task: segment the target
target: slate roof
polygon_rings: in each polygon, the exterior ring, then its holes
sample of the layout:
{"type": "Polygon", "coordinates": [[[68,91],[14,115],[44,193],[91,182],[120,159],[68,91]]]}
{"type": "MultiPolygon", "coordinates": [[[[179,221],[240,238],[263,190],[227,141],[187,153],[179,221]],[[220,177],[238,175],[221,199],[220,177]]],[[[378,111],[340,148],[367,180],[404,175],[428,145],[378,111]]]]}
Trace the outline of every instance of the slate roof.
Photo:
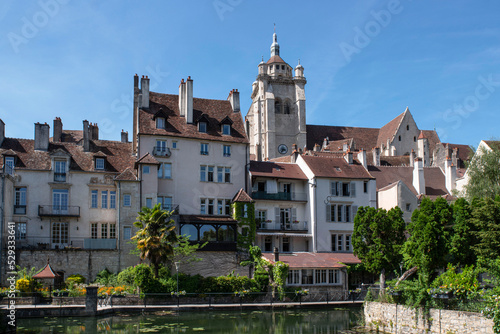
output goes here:
{"type": "MultiPolygon", "coordinates": [[[[289,265],[290,269],[299,268],[345,268],[347,264],[358,264],[362,262],[352,253],[319,253],[302,252],[300,253],[279,253],[279,260],[289,265]]],[[[274,253],[263,253],[262,256],[273,264],[274,262],[274,253]]]]}
{"type": "Polygon", "coordinates": [[[236,202],[247,202],[249,203],[254,202],[252,198],[241,188],[231,201],[236,202]]]}
{"type": "Polygon", "coordinates": [[[315,156],[303,155],[302,157],[316,177],[335,178],[365,179],[371,179],[373,178],[357,160],[353,159],[353,164],[348,164],[345,159],[333,156],[315,156]]]}
{"type": "Polygon", "coordinates": [[[83,147],[75,142],[49,142],[49,147],[47,151],[34,150],[34,140],[29,139],[5,138],[0,148],[0,154],[8,152],[14,151],[17,157],[15,168],[20,170],[24,169],[29,170],[51,170],[51,153],[59,150],[65,152],[71,156],[69,169],[73,171],[88,171],[110,173],[108,172],[120,173],[129,168],[133,168],[135,159],[132,155],[132,144],[115,141],[99,140],[90,140],[90,152],[84,152],[83,147]],[[94,170],[94,157],[105,157],[106,161],[105,170],[94,170]]]}
{"type": "Polygon", "coordinates": [[[240,112],[233,112],[230,102],[226,100],[217,100],[197,98],[193,98],[193,124],[187,124],[185,117],[181,117],[179,110],[178,104],[179,99],[178,95],[165,94],[150,92],[150,110],[139,109],[139,134],[162,135],[220,141],[227,142],[244,143],[248,143],[242,116],[240,112]],[[154,117],[161,108],[164,114],[168,116],[165,122],[165,129],[157,129],[154,117]],[[222,135],[221,123],[227,116],[233,123],[231,127],[231,135],[222,135]],[[202,133],[198,131],[198,126],[195,122],[203,116],[208,119],[207,133],[202,133]]]}
{"type": "Polygon", "coordinates": [[[260,176],[260,177],[279,178],[288,179],[309,180],[297,164],[272,162],[272,161],[265,162],[250,161],[250,172],[253,177],[260,176]]]}

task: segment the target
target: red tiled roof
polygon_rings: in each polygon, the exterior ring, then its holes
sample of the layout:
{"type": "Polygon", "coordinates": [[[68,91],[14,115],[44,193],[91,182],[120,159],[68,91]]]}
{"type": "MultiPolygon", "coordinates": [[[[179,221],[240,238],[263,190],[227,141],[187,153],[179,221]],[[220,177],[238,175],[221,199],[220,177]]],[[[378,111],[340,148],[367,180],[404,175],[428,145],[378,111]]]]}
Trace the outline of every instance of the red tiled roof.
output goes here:
{"type": "Polygon", "coordinates": [[[484,141],[491,149],[496,150],[500,150],[500,141],[485,141],[487,140],[484,141]]]}
{"type": "Polygon", "coordinates": [[[418,137],[418,139],[425,139],[428,137],[425,136],[423,131],[420,131],[420,133],[418,137]]]}
{"type": "Polygon", "coordinates": [[[116,175],[115,180],[122,181],[137,181],[138,179],[136,171],[132,170],[131,168],[127,168],[127,169],[117,176],[116,175]]]}
{"type": "Polygon", "coordinates": [[[377,145],[377,140],[380,130],[376,128],[366,128],[354,127],[334,126],[308,125],[306,126],[307,132],[307,148],[311,151],[316,143],[322,146],[324,140],[327,136],[330,141],[344,140],[353,138],[354,143],[352,148],[356,150],[363,149],[370,150],[377,145]]]}
{"type": "Polygon", "coordinates": [[[160,164],[158,160],[148,152],[149,153],[144,154],[141,158],[140,157],[137,161],[138,164],[153,164],[158,165],[160,164]]]}
{"type": "MultiPolygon", "coordinates": [[[[279,253],[279,260],[289,265],[290,269],[301,268],[345,268],[347,264],[358,264],[362,262],[352,253],[305,253],[279,253]]],[[[261,255],[272,263],[274,263],[274,253],[264,253],[261,255]]]]}
{"type": "Polygon", "coordinates": [[[69,169],[75,171],[111,172],[120,173],[127,168],[134,166],[135,159],[132,155],[132,144],[115,141],[97,140],[90,141],[90,152],[84,152],[83,147],[74,142],[49,142],[49,147],[47,151],[42,151],[34,150],[34,140],[28,139],[5,138],[0,148],[0,153],[14,151],[17,156],[15,169],[22,169],[45,170],[51,170],[51,153],[58,150],[64,151],[71,156],[69,169]],[[94,158],[97,156],[103,156],[103,153],[106,159],[106,168],[104,171],[94,170],[94,158]]]}
{"type": "Polygon", "coordinates": [[[232,201],[235,202],[249,202],[249,203],[253,202],[253,199],[241,188],[235,196],[232,201]]]}
{"type": "Polygon", "coordinates": [[[353,164],[348,164],[344,158],[321,156],[315,156],[303,155],[302,157],[316,177],[338,178],[361,179],[371,179],[373,178],[367,171],[358,161],[353,159],[353,164]]]}
{"type": "MultiPolygon", "coordinates": [[[[270,161],[280,163],[291,163],[291,155],[288,155],[284,156],[271,159],[268,160],[270,161]]],[[[256,159],[252,159],[252,155],[250,155],[250,160],[254,160],[256,159]]]]}
{"type": "Polygon", "coordinates": [[[297,164],[272,162],[270,161],[266,162],[250,161],[250,172],[253,177],[259,176],[262,177],[280,178],[289,179],[307,180],[308,179],[297,164]]]}
{"type": "Polygon", "coordinates": [[[197,124],[186,124],[186,118],[180,116],[178,104],[178,95],[173,95],[150,92],[150,110],[139,109],[139,134],[145,134],[166,135],[171,136],[241,143],[248,143],[244,126],[243,119],[240,112],[234,112],[229,101],[225,100],[216,100],[196,98],[193,99],[193,120],[195,121],[203,115],[207,118],[208,122],[207,133],[199,133],[197,124]],[[164,114],[169,116],[165,123],[165,129],[157,129],[154,119],[154,115],[162,108],[164,114]],[[233,122],[231,129],[231,135],[222,135],[221,128],[221,123],[226,117],[233,122]]]}
{"type": "Polygon", "coordinates": [[[275,55],[271,57],[267,62],[267,64],[276,63],[286,63],[279,55],[275,55]]]}
{"type": "Polygon", "coordinates": [[[60,277],[60,275],[55,272],[54,271],[51,267],[49,263],[49,261],[47,261],[47,265],[37,274],[33,276],[33,278],[38,279],[53,279],[57,277],[60,277]]]}
{"type": "Polygon", "coordinates": [[[348,138],[346,139],[337,140],[333,141],[329,141],[326,147],[327,148],[320,147],[323,149],[321,150],[332,151],[343,151],[343,147],[346,143],[348,148],[352,148],[353,146],[354,139],[352,138],[348,138]]]}

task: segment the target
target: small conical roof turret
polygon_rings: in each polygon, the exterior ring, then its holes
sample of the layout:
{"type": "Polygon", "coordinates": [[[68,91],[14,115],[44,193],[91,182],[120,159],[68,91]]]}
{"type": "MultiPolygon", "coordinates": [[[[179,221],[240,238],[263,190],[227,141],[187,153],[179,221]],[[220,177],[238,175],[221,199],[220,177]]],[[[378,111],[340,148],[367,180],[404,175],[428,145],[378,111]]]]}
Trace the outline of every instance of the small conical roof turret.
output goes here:
{"type": "Polygon", "coordinates": [[[277,41],[277,35],[274,31],[273,38],[273,42],[271,46],[271,57],[275,56],[279,56],[279,45],[277,41]]]}

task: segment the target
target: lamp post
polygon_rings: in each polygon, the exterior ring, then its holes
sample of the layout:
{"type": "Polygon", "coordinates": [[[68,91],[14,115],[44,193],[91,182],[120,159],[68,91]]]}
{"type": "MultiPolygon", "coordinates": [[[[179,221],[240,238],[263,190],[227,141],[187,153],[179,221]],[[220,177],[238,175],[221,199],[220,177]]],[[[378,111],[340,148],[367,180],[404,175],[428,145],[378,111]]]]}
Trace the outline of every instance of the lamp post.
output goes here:
{"type": "Polygon", "coordinates": [[[175,262],[176,271],[177,281],[177,296],[179,293],[179,270],[180,262],[175,262]]]}

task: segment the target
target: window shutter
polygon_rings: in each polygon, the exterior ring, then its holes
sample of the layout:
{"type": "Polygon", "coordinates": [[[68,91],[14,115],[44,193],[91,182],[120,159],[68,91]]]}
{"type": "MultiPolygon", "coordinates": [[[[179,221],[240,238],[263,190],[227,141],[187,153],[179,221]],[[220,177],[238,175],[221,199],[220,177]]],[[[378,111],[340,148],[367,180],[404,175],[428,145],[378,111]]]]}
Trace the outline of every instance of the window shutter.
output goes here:
{"type": "Polygon", "coordinates": [[[350,186],[351,197],[356,197],[356,185],[353,181],[352,183],[351,181],[350,186]]]}
{"type": "Polygon", "coordinates": [[[291,188],[290,187],[291,193],[291,199],[294,200],[295,200],[295,184],[293,183],[292,182],[290,186],[291,188]]]}
{"type": "Polygon", "coordinates": [[[292,223],[297,220],[296,208],[292,208],[292,223]]]}
{"type": "Polygon", "coordinates": [[[354,221],[354,218],[357,212],[358,208],[358,206],[352,206],[352,221],[354,221]]]}
{"type": "Polygon", "coordinates": [[[337,182],[337,196],[343,196],[343,186],[341,185],[344,185],[340,182],[337,182]]]}
{"type": "Polygon", "coordinates": [[[335,196],[336,188],[336,184],[335,182],[331,182],[330,185],[330,194],[333,196],[335,196]]]}
{"type": "Polygon", "coordinates": [[[331,206],[332,205],[328,204],[326,206],[326,220],[327,222],[331,222],[332,221],[331,212],[331,206]]]}
{"type": "Polygon", "coordinates": [[[279,224],[280,222],[280,209],[277,207],[275,207],[275,224],[279,224]]]}

